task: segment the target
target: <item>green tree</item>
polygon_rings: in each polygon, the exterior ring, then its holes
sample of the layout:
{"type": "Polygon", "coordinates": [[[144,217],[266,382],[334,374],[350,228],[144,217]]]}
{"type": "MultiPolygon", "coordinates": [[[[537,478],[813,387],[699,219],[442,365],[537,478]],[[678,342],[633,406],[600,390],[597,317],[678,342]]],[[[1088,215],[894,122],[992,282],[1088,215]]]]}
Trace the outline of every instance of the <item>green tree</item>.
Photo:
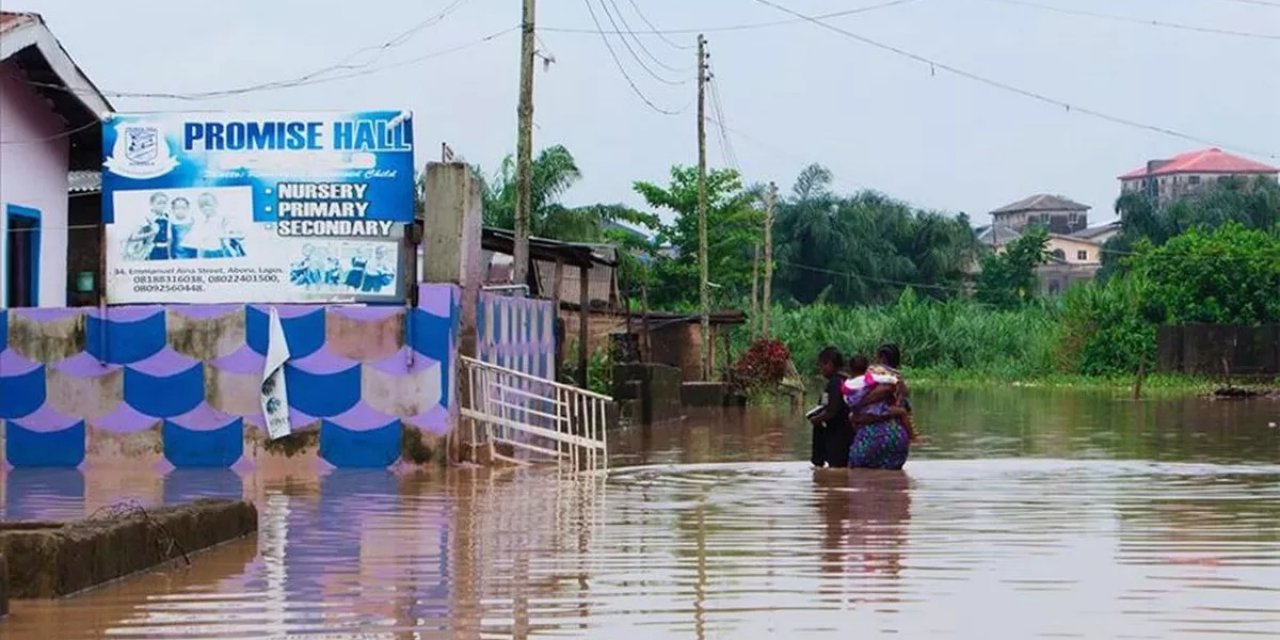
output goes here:
{"type": "Polygon", "coordinates": [[[898,298],[905,287],[913,287],[922,294],[934,298],[949,298],[963,289],[967,268],[975,259],[977,243],[967,217],[921,210],[871,190],[844,197],[833,194],[830,189],[831,173],[820,165],[810,165],[798,177],[791,195],[779,206],[775,237],[778,266],[775,285],[780,294],[804,305],[824,301],[841,304],[887,304],[898,298]]]}
{"type": "Polygon", "coordinates": [[[1191,229],[1213,229],[1229,223],[1236,223],[1250,229],[1270,229],[1280,222],[1280,184],[1263,176],[1250,180],[1228,177],[1215,183],[1214,188],[1201,195],[1179,199],[1162,208],[1144,193],[1133,192],[1122,195],[1116,202],[1116,211],[1120,216],[1123,231],[1104,246],[1103,257],[1104,266],[1100,275],[1104,279],[1127,270],[1124,260],[1143,239],[1158,246],[1191,229]]]}
{"type": "Polygon", "coordinates": [[[981,261],[981,272],[977,281],[977,300],[1003,308],[1010,308],[1021,304],[1033,298],[1036,287],[1035,268],[1046,263],[1049,257],[1047,231],[1041,227],[1034,227],[1025,232],[1021,237],[1007,245],[1003,253],[991,253],[984,255],[981,261]]]}
{"type": "MultiPolygon", "coordinates": [[[[709,252],[708,260],[709,278],[713,285],[713,298],[717,304],[734,303],[747,297],[750,288],[752,247],[759,237],[762,221],[759,212],[750,206],[752,195],[744,190],[738,171],[729,169],[716,169],[708,172],[706,181],[709,252]]],[[[686,305],[697,302],[699,287],[698,251],[699,247],[698,194],[698,173],[696,167],[673,166],[670,184],[665,187],[646,182],[636,182],[634,188],[652,207],[676,213],[673,223],[662,227],[657,238],[660,245],[669,246],[675,255],[655,261],[650,300],[655,307],[686,305]]]]}
{"type": "Polygon", "coordinates": [[[1148,281],[1151,303],[1160,309],[1159,320],[1172,324],[1198,323],[1255,324],[1280,321],[1280,238],[1275,230],[1267,231],[1247,228],[1239,222],[1230,222],[1214,230],[1196,228],[1181,234],[1158,247],[1149,242],[1141,242],[1128,262],[1133,276],[1148,281]]]}
{"type": "MultiPolygon", "coordinates": [[[[531,212],[532,234],[542,236],[560,196],[581,178],[581,173],[572,154],[563,145],[555,145],[541,150],[532,161],[531,212]]],[[[486,176],[478,166],[473,167],[474,174],[481,183],[484,208],[484,218],[486,225],[506,229],[513,229],[518,185],[514,155],[508,155],[503,160],[497,172],[491,176],[486,176]]]]}
{"type": "MultiPolygon", "coordinates": [[[[565,241],[586,242],[611,242],[610,231],[616,231],[622,223],[649,230],[656,229],[659,223],[656,216],[640,212],[620,204],[599,204],[568,208],[559,202],[560,197],[583,176],[568,148],[556,145],[544,149],[534,158],[532,168],[532,193],[531,231],[534,236],[565,241]]],[[[513,229],[517,185],[514,157],[507,155],[494,175],[488,176],[477,166],[472,166],[473,174],[481,184],[485,225],[505,229],[513,229]]]]}

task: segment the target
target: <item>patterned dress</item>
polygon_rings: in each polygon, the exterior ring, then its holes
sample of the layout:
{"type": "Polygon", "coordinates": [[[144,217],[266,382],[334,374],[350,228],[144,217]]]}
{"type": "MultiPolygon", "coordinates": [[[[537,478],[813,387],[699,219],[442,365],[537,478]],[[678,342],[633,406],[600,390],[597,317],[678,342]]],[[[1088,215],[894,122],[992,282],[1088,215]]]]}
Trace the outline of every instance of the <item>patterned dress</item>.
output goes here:
{"type": "MultiPolygon", "coordinates": [[[[886,417],[884,421],[858,427],[849,450],[849,467],[898,470],[903,468],[908,458],[910,445],[910,434],[896,419],[887,416],[891,405],[887,400],[860,407],[860,413],[886,417]]],[[[849,407],[854,407],[878,384],[896,384],[896,377],[877,372],[868,375],[858,383],[846,385],[845,400],[849,407]]]]}

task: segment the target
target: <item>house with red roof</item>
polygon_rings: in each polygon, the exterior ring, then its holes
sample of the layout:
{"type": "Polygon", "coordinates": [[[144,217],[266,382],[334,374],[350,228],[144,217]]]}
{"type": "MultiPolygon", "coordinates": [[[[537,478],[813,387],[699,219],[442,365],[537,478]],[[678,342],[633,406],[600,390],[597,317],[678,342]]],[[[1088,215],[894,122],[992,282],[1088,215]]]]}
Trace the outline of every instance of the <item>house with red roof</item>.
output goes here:
{"type": "MultiPolygon", "coordinates": [[[[96,169],[101,165],[101,122],[112,107],[68,55],[38,14],[0,12],[0,307],[57,307],[69,304],[69,287],[77,277],[68,266],[69,247],[80,242],[73,238],[69,213],[70,171],[96,169]]],[[[86,238],[83,243],[96,247],[96,241],[86,238]]]]}
{"type": "Polygon", "coordinates": [[[1163,206],[1180,199],[1205,193],[1220,183],[1235,180],[1251,185],[1258,179],[1276,182],[1280,174],[1280,168],[1224,152],[1216,147],[1181,154],[1169,159],[1148,161],[1146,165],[1119,176],[1122,186],[1122,194],[1133,193],[1145,193],[1163,206]]]}

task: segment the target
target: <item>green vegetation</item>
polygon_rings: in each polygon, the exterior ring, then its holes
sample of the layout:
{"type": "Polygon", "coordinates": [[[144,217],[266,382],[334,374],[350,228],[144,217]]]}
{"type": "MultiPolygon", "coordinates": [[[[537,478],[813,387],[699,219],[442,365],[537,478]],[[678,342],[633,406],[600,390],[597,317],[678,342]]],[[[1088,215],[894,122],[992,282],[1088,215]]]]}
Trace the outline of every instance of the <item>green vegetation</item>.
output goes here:
{"type": "Polygon", "coordinates": [[[802,371],[812,370],[812,359],[824,346],[835,345],[845,353],[872,356],[883,342],[896,342],[905,346],[906,366],[916,371],[929,371],[933,377],[949,379],[961,372],[970,375],[1009,380],[1032,379],[1055,372],[1054,347],[1060,313],[1050,305],[1028,305],[1015,310],[994,309],[966,300],[937,301],[921,299],[908,289],[893,305],[849,307],[825,304],[792,309],[774,308],[771,322],[776,334],[796,357],[802,371]]]}
{"type": "Polygon", "coordinates": [[[1016,240],[1008,245],[1003,253],[989,252],[982,256],[981,271],[977,279],[977,301],[1003,308],[1014,308],[1035,297],[1037,287],[1036,268],[1048,260],[1048,233],[1042,228],[1033,228],[1016,240]]]}
{"type": "MultiPolygon", "coordinates": [[[[1207,194],[1160,207],[1143,195],[1129,192],[1116,202],[1123,231],[1104,246],[1104,268],[1097,282],[1074,287],[1061,297],[1039,298],[1035,269],[1046,261],[1047,233],[1033,228],[997,255],[980,245],[966,215],[920,209],[872,191],[835,195],[830,171],[818,164],[805,168],[775,208],[772,332],[797,359],[802,372],[822,346],[836,345],[846,352],[872,354],[878,344],[889,341],[903,345],[907,366],[917,378],[954,383],[1000,380],[1080,386],[1128,384],[1154,366],[1158,325],[1198,322],[1244,324],[1280,321],[1280,186],[1268,181],[1223,180],[1207,194]]],[[[621,205],[561,206],[558,199],[581,175],[568,149],[556,145],[540,152],[534,162],[533,228],[536,235],[572,241],[608,241],[621,247],[622,279],[635,308],[643,286],[651,309],[690,312],[699,308],[697,176],[695,167],[673,166],[668,185],[638,182],[633,187],[655,213],[640,212],[621,205]]],[[[750,308],[756,249],[762,241],[763,187],[745,185],[736,170],[714,169],[708,172],[709,265],[714,307],[750,308]]],[[[514,205],[514,166],[509,157],[495,175],[483,178],[487,223],[509,227],[514,205]]],[[[591,386],[603,390],[607,383],[607,361],[602,352],[592,357],[591,386]]],[[[1147,388],[1188,389],[1200,383],[1182,378],[1150,377],[1147,388]]],[[[741,355],[756,336],[747,328],[734,338],[734,355],[741,355]]]]}

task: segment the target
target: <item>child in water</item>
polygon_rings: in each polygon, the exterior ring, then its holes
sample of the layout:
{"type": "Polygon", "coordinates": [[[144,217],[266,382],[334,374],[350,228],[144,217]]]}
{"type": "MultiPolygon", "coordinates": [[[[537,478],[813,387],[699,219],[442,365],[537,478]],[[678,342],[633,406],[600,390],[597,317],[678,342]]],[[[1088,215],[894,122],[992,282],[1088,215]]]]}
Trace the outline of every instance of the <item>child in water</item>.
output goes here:
{"type": "Polygon", "coordinates": [[[906,386],[894,369],[882,365],[871,366],[865,356],[858,355],[850,359],[849,366],[850,375],[842,385],[843,400],[851,413],[886,417],[885,422],[896,422],[902,426],[911,441],[915,441],[916,437],[909,407],[906,403],[906,386]]]}

